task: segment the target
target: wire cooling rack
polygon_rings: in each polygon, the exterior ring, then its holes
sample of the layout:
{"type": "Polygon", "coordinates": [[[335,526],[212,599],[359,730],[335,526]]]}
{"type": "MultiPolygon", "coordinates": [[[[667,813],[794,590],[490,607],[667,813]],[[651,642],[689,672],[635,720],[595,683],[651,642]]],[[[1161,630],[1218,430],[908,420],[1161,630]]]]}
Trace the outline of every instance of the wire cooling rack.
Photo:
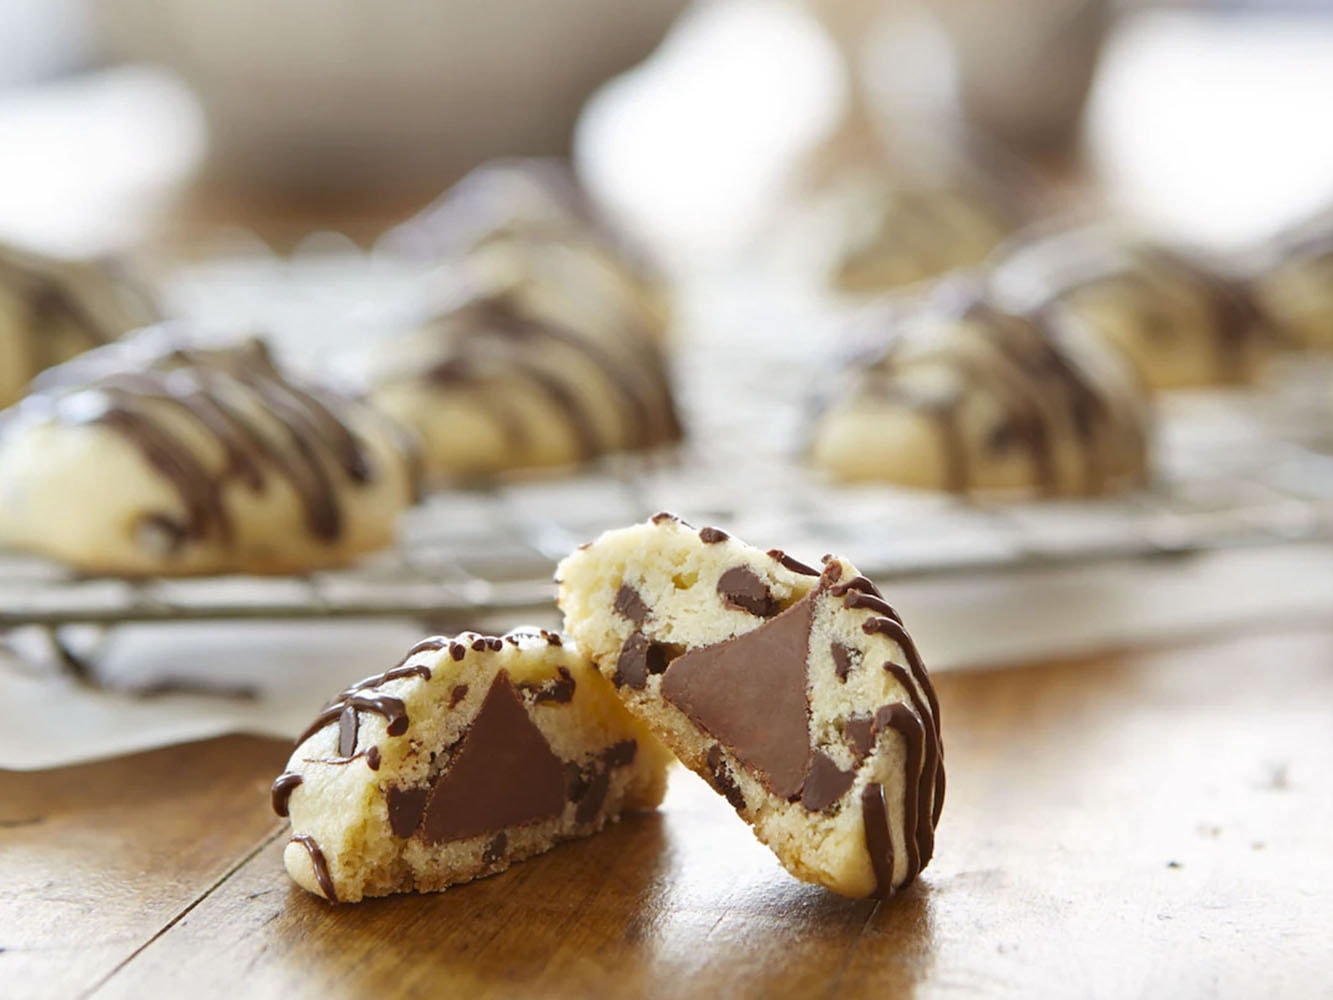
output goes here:
{"type": "MultiPolygon", "coordinates": [[[[806,418],[810,370],[828,361],[829,318],[805,301],[784,300],[731,281],[727,298],[705,291],[685,301],[676,353],[681,402],[691,432],[689,442],[670,456],[613,456],[580,473],[435,493],[404,519],[399,546],[346,569],[299,576],[132,580],[78,577],[45,560],[0,553],[0,631],[35,625],[57,635],[64,626],[132,623],[404,617],[445,629],[495,614],[522,615],[550,611],[553,567],[562,556],[604,529],[633,523],[663,508],[812,562],[825,552],[843,553],[877,581],[1008,572],[1127,559],[1161,559],[1229,548],[1333,540],[1333,455],[1311,430],[1328,416],[1325,375],[1295,380],[1319,387],[1311,413],[1290,392],[1201,397],[1175,402],[1161,415],[1155,482],[1146,490],[1110,499],[1034,502],[971,501],[873,486],[850,488],[828,485],[801,465],[796,453],[806,418]]],[[[294,355],[321,353],[364,339],[364,331],[392,324],[367,304],[401,296],[410,278],[341,248],[288,262],[253,256],[192,274],[178,284],[181,307],[219,322],[270,329],[294,355]]]]}

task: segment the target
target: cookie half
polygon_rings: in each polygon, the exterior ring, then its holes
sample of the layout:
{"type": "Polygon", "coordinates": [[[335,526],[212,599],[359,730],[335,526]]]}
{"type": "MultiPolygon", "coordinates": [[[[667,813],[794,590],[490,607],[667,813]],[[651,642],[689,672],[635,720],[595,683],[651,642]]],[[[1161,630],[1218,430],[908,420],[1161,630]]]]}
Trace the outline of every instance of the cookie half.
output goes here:
{"type": "Polygon", "coordinates": [[[595,833],[626,810],[651,809],[662,800],[669,753],[622,709],[612,690],[587,659],[553,632],[519,629],[498,637],[469,633],[423,640],[394,668],[353,685],[328,704],[300,739],[287,769],[273,784],[273,809],[291,820],[291,837],[283,858],[291,877],[305,889],[336,903],[406,891],[435,891],[500,872],[563,841],[595,833]]]}
{"type": "Polygon", "coordinates": [[[348,395],[296,379],[280,369],[261,340],[250,339],[219,346],[199,346],[175,328],[149,329],[44,373],[32,395],[0,418],[0,543],[54,557],[86,572],[118,574],[286,573],[342,564],[393,541],[396,516],[415,501],[419,476],[417,449],[413,437],[390,418],[348,395]]]}
{"type": "Polygon", "coordinates": [[[722,795],[793,875],[851,897],[885,897],[911,883],[931,858],[945,785],[937,699],[921,658],[899,616],[849,561],[829,556],[820,572],[776,550],[762,552],[709,527],[698,531],[667,513],[644,524],[609,532],[565,559],[558,569],[559,599],[570,632],[614,685],[625,706],[722,795]]]}

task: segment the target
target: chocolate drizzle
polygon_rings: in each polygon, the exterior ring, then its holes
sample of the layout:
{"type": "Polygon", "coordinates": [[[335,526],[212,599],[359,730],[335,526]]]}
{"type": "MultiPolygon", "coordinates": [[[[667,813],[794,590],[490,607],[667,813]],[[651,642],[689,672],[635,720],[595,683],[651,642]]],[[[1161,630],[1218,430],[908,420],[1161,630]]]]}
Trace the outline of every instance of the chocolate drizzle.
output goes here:
{"type": "Polygon", "coordinates": [[[292,791],[303,783],[303,777],[299,773],[288,771],[280,775],[274,782],[271,788],[271,802],[274,813],[280,817],[285,817],[289,816],[288,805],[292,791]]]}
{"type": "MultiPolygon", "coordinates": [[[[534,387],[562,417],[584,460],[615,448],[620,442],[606,438],[583,383],[569,372],[570,358],[596,371],[620,408],[623,418],[616,427],[627,436],[624,447],[647,448],[675,441],[681,436],[664,360],[652,335],[639,329],[626,329],[614,350],[598,342],[598,338],[527,310],[512,292],[501,291],[473,299],[435,319],[432,330],[438,330],[437,359],[421,379],[446,391],[475,387],[488,390],[477,395],[513,447],[523,447],[528,440],[525,420],[506,410],[509,397],[490,388],[500,367],[534,387]]],[[[400,376],[388,376],[386,384],[400,376]]]]}
{"type": "Polygon", "coordinates": [[[292,837],[291,842],[301,845],[306,851],[310,859],[317,883],[322,893],[329,902],[335,903],[339,901],[326,858],[322,850],[314,838],[308,835],[300,835],[292,837]]]}
{"type": "Polygon", "coordinates": [[[867,850],[871,860],[876,880],[875,897],[888,898],[894,890],[893,874],[895,862],[887,805],[883,788],[879,783],[870,783],[864,789],[861,796],[864,832],[867,850]]]}
{"type": "Polygon", "coordinates": [[[91,355],[49,373],[38,387],[48,405],[41,411],[68,425],[92,424],[109,428],[130,442],[172,487],[186,512],[182,523],[157,514],[168,539],[215,539],[225,544],[235,538],[231,515],[221,495],[234,482],[255,495],[266,492],[271,475],[285,479],[300,503],[310,535],[322,542],[333,543],[343,535],[344,515],[336,473],[351,486],[365,485],[377,476],[370,453],[348,427],[352,400],[297,385],[279,373],[263,341],[251,340],[234,347],[210,349],[178,347],[143,358],[91,355]],[[221,467],[213,468],[200,454],[195,436],[204,433],[222,454],[221,467]]]}
{"type": "Polygon", "coordinates": [[[800,575],[819,576],[819,571],[793,558],[780,549],[772,549],[767,552],[768,556],[778,562],[785,568],[800,575]]]}
{"type": "MultiPolygon", "coordinates": [[[[346,688],[326,706],[296,741],[298,746],[336,719],[340,722],[340,751],[345,744],[347,731],[351,729],[354,749],[356,719],[351,722],[344,721],[344,714],[349,708],[355,711],[370,711],[384,716],[389,734],[397,736],[406,731],[408,721],[403,701],[391,697],[364,693],[392,681],[416,676],[428,681],[432,675],[429,667],[419,664],[410,665],[403,663],[387,671],[368,677],[346,688]]],[[[442,647],[433,644],[437,639],[423,641],[409,654],[409,658],[419,652],[442,647]]],[[[350,756],[350,752],[343,752],[342,756],[350,756]]]]}
{"type": "Polygon", "coordinates": [[[1074,349],[1047,310],[1024,314],[1007,312],[990,301],[985,290],[971,283],[951,282],[941,286],[918,320],[897,330],[900,335],[866,359],[857,361],[855,391],[863,400],[908,409],[928,419],[938,438],[945,488],[961,494],[986,485],[978,466],[978,457],[1018,454],[1029,464],[1031,486],[1046,496],[1066,492],[1098,493],[1145,468],[1147,443],[1142,401],[1119,376],[1109,376],[1084,349],[1074,349]],[[962,413],[975,398],[988,400],[985,410],[998,412],[998,419],[974,441],[962,413]],[[914,371],[931,366],[944,370],[949,378],[944,386],[912,379],[914,371]],[[1074,482],[1060,459],[1066,453],[1079,463],[1074,482]],[[1118,463],[1108,461],[1108,454],[1120,457],[1118,463]]]}

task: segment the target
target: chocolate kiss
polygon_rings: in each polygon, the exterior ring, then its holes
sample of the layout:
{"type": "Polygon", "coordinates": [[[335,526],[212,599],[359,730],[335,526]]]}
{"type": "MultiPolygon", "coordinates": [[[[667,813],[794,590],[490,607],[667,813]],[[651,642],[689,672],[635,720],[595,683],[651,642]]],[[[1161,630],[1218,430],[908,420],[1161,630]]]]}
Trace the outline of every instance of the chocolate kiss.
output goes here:
{"type": "Polygon", "coordinates": [[[662,695],[727,748],[773,793],[788,799],[800,793],[810,761],[807,657],[812,616],[812,595],[808,595],[788,609],[747,634],[686,653],[670,663],[662,680],[662,695]]]}
{"type": "Polygon", "coordinates": [[[439,776],[426,806],[422,832],[427,843],[455,841],[544,820],[560,814],[565,806],[565,779],[563,765],[524,708],[506,671],[498,672],[450,767],[439,776]]]}

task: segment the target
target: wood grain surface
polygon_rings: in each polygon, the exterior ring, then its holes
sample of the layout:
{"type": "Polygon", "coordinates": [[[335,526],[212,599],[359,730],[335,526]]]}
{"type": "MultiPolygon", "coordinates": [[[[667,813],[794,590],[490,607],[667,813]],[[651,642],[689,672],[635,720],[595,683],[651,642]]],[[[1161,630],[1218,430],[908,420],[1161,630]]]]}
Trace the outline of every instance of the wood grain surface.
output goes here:
{"type": "Polygon", "coordinates": [[[848,901],[790,879],[722,801],[689,773],[678,773],[661,813],[628,818],[605,835],[566,846],[494,878],[430,897],[400,897],[335,908],[292,887],[280,865],[283,831],[268,811],[266,787],[289,753],[282,743],[236,737],[42,774],[0,774],[0,997],[302,997],[659,996],[663,997],[972,995],[1077,997],[1322,996],[1333,989],[1333,630],[1257,636],[1195,647],[939,678],[950,780],[935,862],[912,889],[888,903],[848,901]]]}

